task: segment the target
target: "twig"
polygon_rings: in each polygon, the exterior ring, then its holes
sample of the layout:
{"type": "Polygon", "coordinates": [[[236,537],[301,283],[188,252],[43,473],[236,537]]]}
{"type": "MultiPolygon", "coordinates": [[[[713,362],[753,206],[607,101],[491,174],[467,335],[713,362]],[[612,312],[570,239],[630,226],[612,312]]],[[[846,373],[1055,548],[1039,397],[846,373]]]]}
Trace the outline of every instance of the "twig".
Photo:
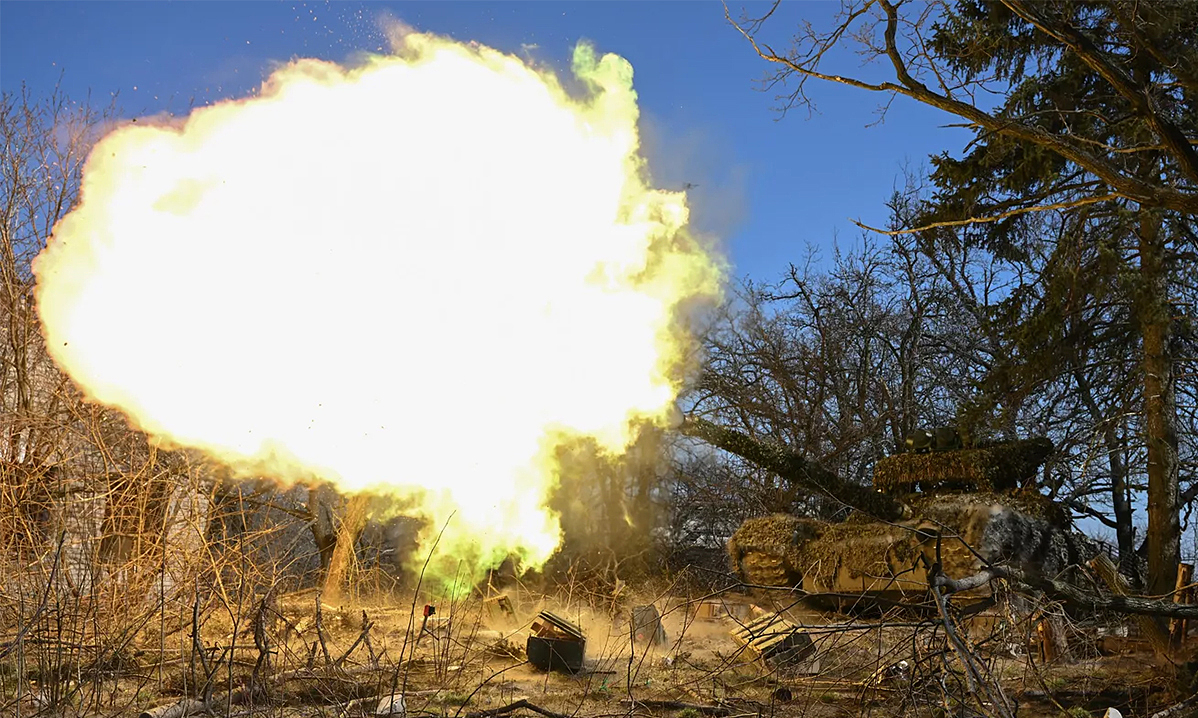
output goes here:
{"type": "Polygon", "coordinates": [[[0,652],[0,659],[5,657],[20,644],[24,636],[40,618],[47,606],[49,597],[55,583],[62,551],[65,541],[66,532],[62,531],[59,538],[50,575],[40,603],[34,614],[23,626],[10,646],[0,652]]]}
{"type": "Polygon", "coordinates": [[[315,598],[316,602],[315,617],[314,622],[320,647],[321,647],[326,663],[331,665],[332,661],[325,639],[323,627],[322,596],[321,592],[317,591],[315,598]]]}
{"type": "Polygon", "coordinates": [[[368,642],[368,634],[374,624],[373,622],[367,622],[365,610],[363,613],[363,628],[357,638],[344,654],[333,662],[333,668],[339,668],[342,663],[352,654],[359,645],[365,641],[368,642]]]}
{"type": "Polygon", "coordinates": [[[269,675],[270,669],[270,659],[271,649],[265,626],[265,616],[268,604],[276,587],[272,585],[263,597],[253,622],[253,636],[255,646],[258,652],[258,656],[250,677],[251,693],[261,682],[263,677],[269,675]]]}
{"type": "Polygon", "coordinates": [[[1119,199],[1122,195],[1114,193],[1110,193],[1102,195],[1062,202],[1018,208],[990,215],[971,217],[964,219],[939,221],[916,227],[898,230],[887,230],[871,226],[855,219],[849,219],[855,224],[865,230],[889,236],[896,236],[908,234],[921,233],[935,228],[963,226],[972,224],[991,223],[1023,214],[1064,209],[1072,209],[1092,204],[1119,199]]]}
{"type": "Polygon", "coordinates": [[[1004,718],[1013,718],[1013,711],[998,681],[987,681],[976,663],[974,657],[958,633],[948,613],[946,599],[937,584],[943,574],[941,558],[941,537],[938,533],[936,545],[936,561],[931,572],[930,590],[934,598],[947,636],[953,649],[964,667],[969,692],[977,699],[979,688],[984,692],[989,700],[1004,718]]]}
{"type": "Polygon", "coordinates": [[[1150,718],[1188,718],[1198,713],[1198,694],[1182,702],[1153,714],[1150,718]]]}
{"type": "Polygon", "coordinates": [[[412,601],[409,615],[408,628],[404,638],[404,643],[400,651],[399,661],[396,665],[396,673],[392,676],[391,693],[402,693],[406,690],[408,678],[408,667],[416,650],[414,645],[406,663],[404,657],[412,627],[416,605],[426,571],[429,564],[450,521],[457,512],[452,512],[443,525],[428,553],[422,566],[416,586],[413,592],[412,601]],[[398,685],[398,672],[400,665],[404,667],[403,681],[402,685],[398,685]]]}

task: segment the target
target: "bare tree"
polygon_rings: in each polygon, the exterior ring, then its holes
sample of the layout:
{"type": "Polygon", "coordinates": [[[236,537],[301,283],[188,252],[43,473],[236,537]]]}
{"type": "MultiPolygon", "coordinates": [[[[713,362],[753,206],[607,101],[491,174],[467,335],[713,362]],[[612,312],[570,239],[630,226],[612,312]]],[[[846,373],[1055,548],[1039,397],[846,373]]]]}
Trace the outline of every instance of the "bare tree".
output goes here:
{"type": "Polygon", "coordinates": [[[1116,0],[1089,3],[1001,0],[973,3],[867,0],[845,3],[830,30],[804,25],[786,50],[776,51],[764,36],[770,14],[736,24],[758,54],[777,70],[769,85],[783,90],[783,107],[810,106],[809,80],[831,82],[881,94],[884,105],[902,96],[958,116],[976,135],[963,158],[935,157],[938,200],[918,225],[890,231],[914,234],[940,228],[961,227],[972,242],[993,247],[1016,247],[1028,217],[1045,212],[1120,208],[1135,215],[1127,230],[1136,243],[1134,260],[1122,268],[1135,274],[1137,287],[1133,310],[1140,344],[1141,420],[1147,466],[1149,589],[1159,594],[1172,590],[1179,553],[1179,475],[1174,324],[1169,279],[1192,234],[1186,230],[1198,213],[1198,142],[1193,121],[1198,79],[1191,68],[1198,66],[1198,13],[1190,2],[1144,3],[1116,0]],[[879,78],[843,73],[828,67],[842,46],[853,47],[885,75],[879,78]]]}

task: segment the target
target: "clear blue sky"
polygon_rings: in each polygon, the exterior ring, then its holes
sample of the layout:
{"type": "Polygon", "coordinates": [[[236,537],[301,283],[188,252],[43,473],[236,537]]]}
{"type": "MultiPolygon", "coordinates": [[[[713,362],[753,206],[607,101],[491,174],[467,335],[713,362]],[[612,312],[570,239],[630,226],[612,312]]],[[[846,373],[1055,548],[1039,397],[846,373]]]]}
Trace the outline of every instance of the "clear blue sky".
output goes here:
{"type": "MultiPolygon", "coordinates": [[[[823,84],[811,87],[820,114],[797,111],[780,120],[773,93],[760,91],[758,82],[769,69],[724,17],[723,5],[715,2],[414,2],[410,3],[186,2],[24,2],[0,1],[0,85],[7,92],[26,84],[34,93],[47,93],[60,78],[69,95],[105,103],[114,92],[125,115],[186,112],[188,106],[249,94],[276,63],[298,56],[343,61],[385,47],[377,19],[386,12],[417,28],[518,53],[525,52],[564,70],[573,45],[585,39],[632,62],[642,107],[646,150],[654,177],[664,187],[698,184],[691,194],[697,226],[721,237],[738,276],[763,281],[775,280],[791,261],[803,261],[807,243],[828,249],[837,235],[842,246],[856,242],[860,233],[848,218],[884,224],[884,203],[905,165],[921,167],[930,152],[959,149],[966,139],[962,131],[941,128],[953,118],[910,102],[896,101],[883,125],[870,127],[882,96],[823,84]]],[[[781,48],[802,18],[826,25],[839,3],[795,2],[784,5],[771,23],[771,39],[781,48]]],[[[836,58],[841,72],[859,72],[857,57],[847,54],[836,58]]],[[[731,4],[735,16],[745,5],[731,4]]],[[[750,12],[768,7],[749,4],[750,12]]]]}

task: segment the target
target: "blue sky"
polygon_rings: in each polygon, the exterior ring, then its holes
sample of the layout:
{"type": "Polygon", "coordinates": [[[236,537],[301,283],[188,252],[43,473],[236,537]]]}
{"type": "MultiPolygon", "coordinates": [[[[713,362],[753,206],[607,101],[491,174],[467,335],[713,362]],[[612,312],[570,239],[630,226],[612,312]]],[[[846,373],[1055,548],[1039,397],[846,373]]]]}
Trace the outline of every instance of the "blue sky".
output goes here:
{"type": "MultiPolygon", "coordinates": [[[[408,3],[188,2],[0,2],[0,85],[7,92],[26,84],[34,94],[49,92],[59,79],[69,95],[105,103],[114,92],[125,116],[186,112],[189,106],[249,94],[275,64],[298,56],[350,62],[356,54],[385,48],[378,19],[386,13],[418,28],[536,58],[564,71],[572,47],[581,40],[592,41],[600,51],[618,53],[632,62],[643,114],[642,127],[651,170],[659,186],[698,185],[690,192],[696,226],[719,237],[738,276],[766,282],[780,277],[789,262],[802,262],[810,243],[828,255],[835,237],[845,247],[861,235],[849,218],[882,225],[887,217],[883,204],[906,166],[921,168],[930,152],[959,149],[967,139],[962,131],[942,128],[952,117],[901,99],[892,106],[884,124],[868,127],[883,96],[822,83],[811,87],[819,112],[811,117],[802,109],[780,118],[773,92],[761,91],[759,81],[770,68],[725,20],[723,6],[715,2],[412,2],[408,3]]],[[[826,26],[839,2],[792,2],[782,7],[771,22],[770,39],[781,48],[802,19],[826,26]]],[[[862,72],[858,58],[848,53],[833,58],[840,72],[862,72]]],[[[734,16],[767,8],[765,4],[730,4],[734,16]]]]}

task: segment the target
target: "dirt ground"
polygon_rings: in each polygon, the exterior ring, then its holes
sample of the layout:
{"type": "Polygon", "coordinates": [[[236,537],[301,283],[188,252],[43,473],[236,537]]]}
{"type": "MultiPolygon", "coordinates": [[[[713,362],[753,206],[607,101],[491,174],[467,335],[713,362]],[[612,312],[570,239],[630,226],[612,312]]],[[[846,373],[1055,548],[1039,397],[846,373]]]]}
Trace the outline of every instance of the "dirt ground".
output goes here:
{"type": "MultiPolygon", "coordinates": [[[[506,607],[477,597],[436,605],[426,620],[422,601],[375,601],[353,606],[318,604],[314,591],[282,596],[261,612],[262,620],[241,621],[235,630],[230,619],[213,613],[202,625],[205,660],[196,660],[196,636],[181,619],[177,626],[146,627],[123,661],[107,667],[106,700],[75,706],[61,701],[54,714],[182,718],[188,705],[183,699],[208,694],[207,708],[218,716],[373,716],[388,696],[403,695],[407,715],[473,717],[540,712],[567,716],[662,715],[690,718],[717,716],[983,715],[990,712],[984,690],[971,693],[961,663],[935,617],[846,617],[780,601],[733,594],[689,599],[673,595],[620,596],[605,604],[555,599],[517,590],[507,593],[506,607]],[[584,669],[572,675],[538,670],[525,660],[525,644],[540,611],[547,609],[579,626],[586,637],[584,669]],[[811,654],[798,660],[764,660],[732,635],[748,623],[777,610],[811,639],[811,654]],[[651,603],[661,615],[664,641],[636,641],[630,629],[630,608],[651,603]]],[[[1125,655],[1103,655],[1077,631],[1063,651],[1045,664],[1026,628],[993,619],[961,624],[985,675],[996,677],[1019,716],[1101,716],[1112,706],[1127,716],[1147,716],[1171,702],[1168,674],[1130,640],[1124,640],[1125,655]]],[[[83,674],[32,681],[17,704],[22,716],[42,713],[53,681],[87,680],[83,674]]]]}

